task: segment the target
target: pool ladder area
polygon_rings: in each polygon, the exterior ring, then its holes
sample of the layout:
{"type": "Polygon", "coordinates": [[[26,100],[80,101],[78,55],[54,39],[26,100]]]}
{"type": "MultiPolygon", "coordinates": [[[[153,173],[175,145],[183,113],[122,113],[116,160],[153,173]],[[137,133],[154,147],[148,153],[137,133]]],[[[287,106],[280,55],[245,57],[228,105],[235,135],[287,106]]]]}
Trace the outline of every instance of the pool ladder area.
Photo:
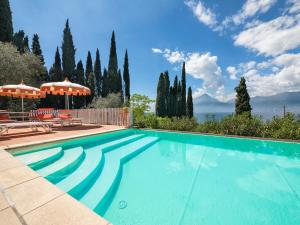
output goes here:
{"type": "Polygon", "coordinates": [[[99,214],[103,215],[111,202],[122,178],[122,169],[124,164],[160,140],[158,137],[147,136],[144,134],[131,134],[127,136],[119,136],[112,140],[103,140],[97,144],[82,146],[76,146],[68,148],[58,147],[15,156],[35,170],[44,177],[75,198],[99,214]]]}

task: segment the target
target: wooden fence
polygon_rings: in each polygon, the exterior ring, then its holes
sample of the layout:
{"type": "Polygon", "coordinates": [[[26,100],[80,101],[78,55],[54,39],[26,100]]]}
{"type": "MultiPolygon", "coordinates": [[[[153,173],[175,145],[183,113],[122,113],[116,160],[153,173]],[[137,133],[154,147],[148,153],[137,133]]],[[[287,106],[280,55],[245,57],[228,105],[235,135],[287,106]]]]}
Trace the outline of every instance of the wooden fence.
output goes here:
{"type": "MultiPolygon", "coordinates": [[[[82,122],[86,124],[112,125],[124,126],[127,127],[131,126],[131,116],[130,109],[126,108],[104,108],[102,109],[78,109],[68,110],[68,111],[72,116],[74,118],[78,118],[82,119],[82,122]]],[[[40,109],[42,110],[34,110],[30,111],[29,116],[31,117],[35,117],[39,114],[52,114],[56,117],[58,117],[61,110],[45,109],[46,110],[40,109]]],[[[66,111],[62,109],[62,113],[66,113],[66,111]]]]}
{"type": "Polygon", "coordinates": [[[130,110],[125,108],[106,108],[102,109],[80,109],[70,110],[71,114],[74,118],[81,118],[83,122],[83,123],[92,124],[114,125],[123,126],[129,127],[131,124],[131,118],[130,120],[131,115],[130,110]]]}

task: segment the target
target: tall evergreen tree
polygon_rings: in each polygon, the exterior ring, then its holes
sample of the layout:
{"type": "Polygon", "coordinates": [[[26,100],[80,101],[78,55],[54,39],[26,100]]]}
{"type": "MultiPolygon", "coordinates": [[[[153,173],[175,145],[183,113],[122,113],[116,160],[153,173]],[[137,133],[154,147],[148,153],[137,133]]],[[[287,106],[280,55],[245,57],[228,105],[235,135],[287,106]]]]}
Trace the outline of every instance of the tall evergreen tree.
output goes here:
{"type": "Polygon", "coordinates": [[[128,103],[129,103],[130,99],[130,76],[129,69],[128,54],[127,50],[126,50],[124,62],[123,74],[123,78],[125,87],[124,89],[125,93],[125,102],[128,103]]]}
{"type": "Polygon", "coordinates": [[[173,112],[174,116],[177,116],[178,114],[177,96],[178,96],[178,79],[177,74],[174,79],[173,90],[173,102],[174,100],[173,108],[173,112]]]}
{"type": "Polygon", "coordinates": [[[180,117],[181,117],[183,113],[181,112],[183,111],[182,108],[182,92],[181,94],[182,88],[180,80],[178,84],[177,96],[176,101],[177,111],[177,115],[175,116],[180,117]]]}
{"type": "Polygon", "coordinates": [[[174,115],[174,90],[172,86],[171,86],[169,90],[169,94],[168,109],[168,115],[169,117],[173,117],[174,115]]]}
{"type": "Polygon", "coordinates": [[[187,103],[187,107],[186,112],[188,117],[191,118],[193,117],[193,103],[192,90],[190,86],[188,89],[187,103]]]}
{"type": "Polygon", "coordinates": [[[14,34],[13,37],[13,43],[17,48],[18,51],[23,54],[25,52],[24,45],[25,32],[22,30],[20,30],[14,34]]]}
{"type": "Polygon", "coordinates": [[[102,77],[101,67],[100,56],[98,48],[97,47],[96,53],[96,57],[94,65],[94,72],[96,80],[96,89],[95,93],[97,96],[101,96],[102,77]]]}
{"type": "Polygon", "coordinates": [[[85,82],[84,67],[81,59],[77,64],[76,69],[76,75],[77,79],[76,81],[77,83],[82,85],[86,85],[85,82]]]}
{"type": "Polygon", "coordinates": [[[170,83],[168,71],[165,71],[164,76],[165,93],[166,109],[166,116],[169,116],[170,112],[169,114],[170,108],[169,102],[170,100],[170,83]]]}
{"type": "Polygon", "coordinates": [[[250,103],[250,97],[247,90],[246,81],[244,77],[241,77],[241,79],[239,85],[235,88],[237,95],[236,93],[235,108],[235,113],[238,115],[246,112],[250,114],[251,116],[251,111],[252,109],[250,103]]]}
{"type": "MultiPolygon", "coordinates": [[[[50,69],[49,71],[49,75],[50,81],[56,82],[59,81],[63,81],[63,75],[61,63],[61,59],[58,47],[57,47],[55,55],[55,59],[54,63],[50,69]]],[[[50,100],[52,104],[52,108],[53,107],[57,109],[61,109],[64,108],[64,96],[52,96],[51,95],[50,100]]]]}
{"type": "Polygon", "coordinates": [[[161,73],[159,79],[157,87],[157,91],[156,106],[156,114],[157,116],[164,117],[166,114],[166,95],[165,82],[165,78],[163,73],[161,73]]]}
{"type": "Polygon", "coordinates": [[[25,36],[23,42],[23,48],[24,54],[26,52],[30,52],[29,43],[29,41],[28,36],[25,36]]]}
{"type": "Polygon", "coordinates": [[[103,80],[101,93],[102,97],[106,97],[107,96],[109,92],[108,77],[108,73],[106,68],[104,68],[103,76],[103,80]]]}
{"type": "Polygon", "coordinates": [[[73,39],[69,25],[69,20],[67,20],[66,23],[63,33],[62,52],[62,64],[63,72],[64,76],[68,77],[69,80],[73,80],[73,79],[75,75],[75,54],[76,50],[74,46],[73,39]]]}
{"type": "Polygon", "coordinates": [[[182,68],[182,72],[181,85],[182,83],[181,92],[181,116],[185,116],[186,114],[186,109],[185,111],[186,107],[186,74],[185,63],[184,61],[182,68]]]}
{"type": "Polygon", "coordinates": [[[87,87],[91,89],[91,95],[86,97],[87,101],[87,104],[91,103],[91,102],[93,98],[95,93],[94,94],[95,82],[95,76],[93,70],[93,64],[91,54],[89,50],[88,53],[86,63],[85,75],[86,83],[87,87]]]}
{"type": "Polygon", "coordinates": [[[0,0],[0,41],[3,42],[12,42],[13,38],[13,30],[12,15],[9,0],[0,0]]]}
{"type": "MultiPolygon", "coordinates": [[[[77,63],[76,70],[76,76],[77,80],[75,82],[82,85],[85,85],[84,71],[84,67],[82,62],[81,60],[77,63]]],[[[74,96],[75,108],[78,109],[83,107],[84,105],[85,107],[85,96],[74,96]]]]}
{"type": "Polygon", "coordinates": [[[117,93],[120,91],[118,85],[118,62],[116,48],[115,35],[114,31],[113,31],[111,39],[111,43],[109,59],[108,70],[108,76],[109,92],[112,93],[117,93]]]}
{"type": "Polygon", "coordinates": [[[32,53],[39,57],[42,63],[44,64],[44,59],[41,48],[39,40],[39,38],[38,34],[34,34],[33,36],[32,43],[32,53]]]}
{"type": "Polygon", "coordinates": [[[122,84],[122,79],[121,70],[119,70],[118,73],[118,83],[120,84],[118,84],[120,92],[119,91],[120,95],[121,103],[124,104],[124,96],[122,84]]]}

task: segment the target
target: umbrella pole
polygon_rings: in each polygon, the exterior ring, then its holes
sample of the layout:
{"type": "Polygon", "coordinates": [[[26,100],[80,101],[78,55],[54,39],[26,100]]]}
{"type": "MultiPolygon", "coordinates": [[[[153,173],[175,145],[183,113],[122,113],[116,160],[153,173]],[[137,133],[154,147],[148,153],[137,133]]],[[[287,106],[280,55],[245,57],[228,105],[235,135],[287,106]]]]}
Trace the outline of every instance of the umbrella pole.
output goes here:
{"type": "Polygon", "coordinates": [[[65,94],[65,109],[69,109],[69,99],[67,94],[65,94]]]}
{"type": "Polygon", "coordinates": [[[21,100],[22,104],[22,118],[24,122],[24,113],[23,115],[24,109],[24,100],[22,96],[21,100]]]}

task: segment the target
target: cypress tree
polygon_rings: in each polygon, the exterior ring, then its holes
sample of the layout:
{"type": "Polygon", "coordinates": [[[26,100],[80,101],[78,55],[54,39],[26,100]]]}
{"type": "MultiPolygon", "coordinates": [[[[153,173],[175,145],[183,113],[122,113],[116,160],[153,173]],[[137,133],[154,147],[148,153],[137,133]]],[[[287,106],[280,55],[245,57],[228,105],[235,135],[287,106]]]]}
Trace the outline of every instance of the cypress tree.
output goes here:
{"type": "Polygon", "coordinates": [[[173,108],[173,115],[176,116],[178,115],[178,107],[177,103],[178,89],[178,78],[176,74],[174,81],[173,88],[173,103],[174,101],[173,108]]]}
{"type": "Polygon", "coordinates": [[[84,67],[81,59],[77,64],[76,69],[76,75],[77,79],[76,82],[81,85],[87,85],[85,84],[84,71],[84,67]]]}
{"type": "Polygon", "coordinates": [[[12,15],[9,0],[0,0],[0,41],[3,42],[12,42],[13,38],[13,30],[12,15]]]}
{"type": "MultiPolygon", "coordinates": [[[[82,62],[81,60],[77,63],[76,70],[76,79],[77,77],[76,83],[83,85],[85,85],[84,74],[84,67],[82,62]]],[[[84,105],[85,107],[85,96],[74,96],[75,108],[78,109],[83,107],[84,105]]]]}
{"type": "Polygon", "coordinates": [[[52,69],[53,69],[51,73],[49,71],[50,76],[50,80],[54,82],[63,81],[63,75],[61,63],[61,59],[58,47],[57,47],[55,55],[55,61],[52,67],[52,69]]]}
{"type": "Polygon", "coordinates": [[[157,87],[157,91],[156,106],[156,115],[162,117],[164,117],[166,114],[166,98],[165,81],[164,75],[165,74],[161,73],[159,79],[157,87]]]}
{"type": "Polygon", "coordinates": [[[29,43],[29,41],[28,36],[25,36],[23,42],[23,50],[24,52],[22,53],[29,52],[30,52],[29,43]]]}
{"type": "Polygon", "coordinates": [[[121,70],[119,70],[118,73],[118,79],[119,85],[118,83],[119,88],[120,92],[119,90],[120,95],[121,103],[124,104],[124,95],[122,85],[122,79],[121,70]]]}
{"type": "Polygon", "coordinates": [[[25,52],[24,48],[24,44],[25,32],[22,30],[20,30],[14,34],[13,37],[13,43],[17,48],[17,49],[20,53],[24,53],[25,52]]]}
{"type": "Polygon", "coordinates": [[[190,86],[188,89],[187,103],[187,107],[186,112],[188,117],[191,118],[193,117],[193,103],[192,90],[190,86]]]}
{"type": "Polygon", "coordinates": [[[168,104],[169,102],[168,111],[168,115],[169,117],[173,117],[174,115],[174,92],[173,94],[174,90],[172,86],[171,85],[169,92],[169,99],[168,104]]]}
{"type": "Polygon", "coordinates": [[[182,92],[181,82],[179,81],[178,85],[177,96],[176,101],[177,111],[177,115],[175,116],[180,117],[182,116],[182,111],[183,111],[181,107],[182,106],[182,102],[181,99],[182,95],[181,90],[182,92]]]}
{"type": "Polygon", "coordinates": [[[100,96],[101,96],[102,76],[101,67],[100,56],[98,48],[97,47],[96,53],[96,57],[94,65],[94,72],[96,80],[96,88],[95,95],[100,96]]]}
{"type": "Polygon", "coordinates": [[[62,52],[62,64],[63,72],[64,76],[68,77],[69,80],[73,80],[73,79],[75,75],[75,53],[76,51],[74,46],[73,39],[69,25],[69,20],[67,20],[66,23],[63,33],[62,52]]]}
{"type": "Polygon", "coordinates": [[[185,62],[183,62],[182,70],[182,74],[181,83],[182,84],[181,91],[181,116],[185,116],[186,114],[186,109],[185,111],[186,107],[186,75],[185,62]]]}
{"type": "Polygon", "coordinates": [[[102,97],[106,97],[107,96],[109,92],[108,79],[108,73],[106,68],[104,68],[103,76],[102,91],[101,89],[102,94],[101,92],[102,97]]]}
{"type": "Polygon", "coordinates": [[[32,43],[32,53],[39,57],[42,63],[44,64],[45,62],[44,63],[44,58],[42,52],[39,40],[39,38],[38,34],[34,34],[33,36],[32,43]]]}
{"type": "MultiPolygon", "coordinates": [[[[49,72],[49,75],[50,81],[56,82],[59,81],[63,81],[63,75],[61,63],[61,59],[58,47],[57,47],[55,55],[55,61],[51,68],[49,72]]],[[[64,108],[64,96],[51,96],[50,99],[51,102],[53,107],[57,109],[62,108],[64,108]]]]}
{"type": "Polygon", "coordinates": [[[94,81],[95,76],[93,72],[93,66],[92,59],[90,51],[88,51],[87,59],[86,61],[85,78],[87,87],[91,89],[91,95],[86,97],[87,103],[87,104],[91,103],[92,100],[94,96],[94,90],[95,86],[94,81]]]}
{"type": "Polygon", "coordinates": [[[251,115],[251,111],[252,109],[250,103],[250,97],[248,93],[247,88],[246,81],[244,77],[241,77],[241,79],[239,85],[235,88],[237,95],[236,93],[235,108],[235,113],[238,115],[246,112],[250,114],[248,115],[251,115]]]}
{"type": "Polygon", "coordinates": [[[124,62],[123,74],[123,78],[125,86],[125,100],[126,104],[129,103],[130,99],[130,78],[129,69],[128,54],[127,50],[126,50],[124,62]]]}
{"type": "Polygon", "coordinates": [[[170,83],[168,71],[165,71],[164,76],[165,93],[166,109],[166,116],[169,116],[170,112],[169,114],[170,108],[168,107],[170,107],[169,103],[170,99],[170,83]]]}
{"type": "Polygon", "coordinates": [[[118,85],[118,62],[116,48],[115,35],[114,31],[113,31],[111,39],[111,43],[109,59],[108,70],[108,76],[109,92],[112,93],[117,93],[120,91],[118,85]]]}

